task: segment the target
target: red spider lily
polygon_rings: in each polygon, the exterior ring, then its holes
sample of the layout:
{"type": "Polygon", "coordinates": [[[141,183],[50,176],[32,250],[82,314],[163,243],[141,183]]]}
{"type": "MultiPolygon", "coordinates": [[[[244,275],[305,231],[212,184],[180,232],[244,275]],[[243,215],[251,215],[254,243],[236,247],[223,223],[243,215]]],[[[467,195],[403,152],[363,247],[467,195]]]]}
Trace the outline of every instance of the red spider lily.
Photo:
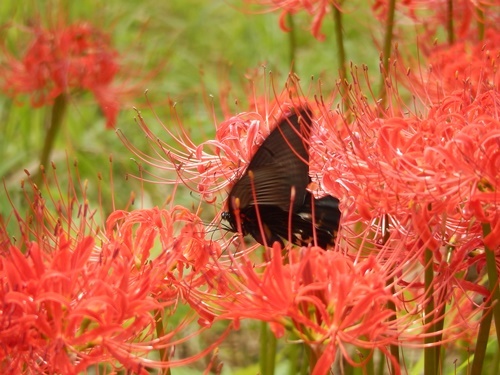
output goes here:
{"type": "Polygon", "coordinates": [[[231,117],[217,125],[215,139],[204,142],[198,145],[191,140],[187,131],[179,123],[179,133],[175,134],[165,125],[164,129],[172,139],[167,142],[159,139],[148,127],[140,114],[137,121],[150,141],[158,158],[136,149],[130,141],[120,132],[118,133],[129,149],[141,160],[157,169],[176,173],[174,178],[169,179],[156,175],[152,175],[153,179],[172,184],[182,183],[201,195],[204,199],[213,203],[214,195],[233,183],[243,172],[259,146],[280,120],[291,112],[291,108],[300,108],[307,106],[313,110],[318,106],[315,102],[306,100],[303,96],[297,94],[297,82],[291,82],[290,87],[279,97],[271,101],[259,98],[253,100],[254,111],[243,112],[231,117]]]}
{"type": "MultiPolygon", "coordinates": [[[[325,109],[318,121],[325,129],[322,140],[325,146],[316,150],[313,145],[310,153],[327,154],[322,183],[325,191],[340,198],[343,203],[343,230],[339,233],[342,243],[341,248],[356,253],[360,259],[375,253],[381,263],[394,269],[390,279],[396,295],[411,295],[410,299],[404,298],[405,309],[415,317],[431,302],[435,304],[433,320],[443,321],[438,312],[447,310],[448,317],[459,317],[448,324],[441,342],[446,342],[464,328],[473,333],[479,319],[466,314],[485,309],[484,298],[490,298],[490,293],[484,286],[485,245],[498,252],[500,235],[498,222],[500,218],[499,187],[500,122],[498,116],[499,96],[496,88],[479,90],[475,97],[462,90],[441,98],[440,104],[427,104],[430,108],[419,116],[409,113],[398,112],[399,99],[394,97],[390,108],[376,110],[352,87],[354,121],[350,122],[347,118],[342,122],[325,109]],[[432,297],[426,296],[428,285],[424,285],[424,272],[428,268],[434,273],[432,297]],[[425,250],[431,250],[433,258],[430,262],[424,260],[425,250]],[[484,224],[491,228],[491,234],[484,235],[484,224]]],[[[411,342],[422,335],[412,329],[406,329],[400,337],[401,342],[411,342]]]]}
{"type": "Polygon", "coordinates": [[[500,41],[500,33],[496,30],[491,29],[486,32],[485,39],[474,43],[465,40],[458,42],[451,46],[443,45],[438,45],[428,52],[427,63],[429,67],[429,72],[422,72],[420,68],[410,72],[410,78],[408,82],[413,92],[423,98],[423,100],[438,103],[451,94],[455,94],[459,91],[463,91],[474,97],[480,95],[486,91],[500,87],[500,78],[498,74],[498,58],[500,51],[498,45],[500,41]]]}
{"type": "MultiPolygon", "coordinates": [[[[329,369],[338,350],[349,358],[348,344],[370,349],[377,348],[387,353],[387,345],[418,347],[451,343],[461,337],[469,337],[476,330],[491,293],[484,287],[484,257],[483,224],[489,224],[493,234],[484,238],[487,244],[496,245],[498,214],[497,210],[499,129],[497,120],[498,96],[495,90],[488,90],[475,97],[464,95],[448,95],[440,104],[428,105],[430,109],[419,115],[405,113],[397,90],[386,90],[391,97],[387,109],[370,105],[358,84],[352,84],[350,93],[352,118],[330,110],[330,106],[321,101],[311,102],[301,96],[291,101],[290,96],[278,98],[273,106],[259,105],[272,113],[272,108],[303,107],[305,102],[313,108],[313,129],[310,141],[310,170],[319,187],[341,200],[342,220],[334,253],[312,248],[306,250],[288,249],[288,262],[283,261],[281,250],[277,246],[262,264],[253,253],[255,247],[247,248],[233,256],[216,253],[203,270],[210,281],[202,288],[194,288],[189,292],[194,300],[202,301],[218,319],[256,319],[270,322],[278,336],[290,329],[316,352],[316,372],[321,373],[329,369]],[[429,269],[435,275],[430,286],[424,277],[429,269]],[[433,256],[429,262],[423,257],[430,248],[433,256]],[[422,342],[430,337],[434,338],[432,343],[422,342]],[[441,323],[444,327],[436,330],[434,326],[441,323]]],[[[221,124],[216,140],[197,145],[182,131],[182,137],[175,138],[183,152],[159,142],[140,117],[140,123],[160,155],[166,155],[165,160],[153,161],[164,169],[170,169],[205,198],[237,179],[257,148],[261,122],[235,122],[246,113],[221,124]],[[202,148],[209,145],[216,150],[210,154],[202,148]]],[[[229,245],[221,243],[221,250],[229,245]]]]}
{"type": "MultiPolygon", "coordinates": [[[[483,24],[486,28],[491,27],[496,28],[499,20],[497,10],[498,6],[498,2],[494,0],[455,0],[452,3],[446,0],[405,0],[401,1],[397,1],[395,5],[398,12],[401,13],[401,17],[409,18],[426,31],[418,33],[424,40],[431,41],[436,37],[438,31],[453,24],[453,30],[448,30],[449,33],[453,33],[453,39],[459,41],[471,37],[477,37],[478,31],[477,23],[483,24]]],[[[389,1],[385,0],[376,0],[373,5],[372,8],[376,16],[385,23],[387,19],[389,7],[389,1]]]]}
{"type": "Polygon", "coordinates": [[[60,25],[51,29],[35,26],[28,30],[34,35],[32,40],[23,57],[19,59],[4,49],[4,64],[0,67],[1,85],[4,90],[14,98],[23,93],[31,96],[31,104],[36,107],[52,104],[55,98],[64,94],[68,94],[81,90],[87,90],[93,93],[107,120],[107,128],[114,127],[119,110],[122,90],[112,84],[120,68],[118,60],[120,54],[112,47],[109,37],[97,28],[86,22],[80,22],[68,26],[60,25]]]}
{"type": "Polygon", "coordinates": [[[212,306],[216,309],[220,319],[238,319],[250,318],[270,322],[275,333],[279,336],[283,335],[285,329],[292,331],[315,352],[317,363],[313,373],[319,374],[326,373],[333,363],[338,349],[351,363],[346,345],[351,344],[366,348],[383,348],[397,338],[397,334],[389,318],[395,313],[387,308],[387,302],[395,300],[386,287],[384,276],[373,258],[355,264],[347,257],[332,251],[328,252],[316,247],[300,250],[291,248],[286,259],[282,259],[282,248],[275,242],[270,261],[257,266],[248,259],[233,260],[229,268],[221,264],[221,277],[225,292],[224,296],[212,296],[212,306]]]}
{"type": "Polygon", "coordinates": [[[5,226],[1,226],[2,252],[0,258],[0,298],[2,305],[0,314],[1,368],[3,373],[17,373],[22,371],[76,374],[98,365],[126,369],[135,373],[147,374],[146,368],[158,367],[168,368],[193,362],[213,349],[221,340],[217,340],[203,352],[188,358],[176,360],[167,352],[190,338],[193,334],[179,339],[181,331],[199,315],[206,326],[214,318],[199,301],[194,301],[189,291],[207,280],[196,272],[186,272],[186,268],[203,269],[207,258],[202,251],[210,254],[212,243],[203,240],[204,232],[197,217],[183,208],[138,210],[130,212],[116,211],[107,219],[105,229],[96,224],[94,215],[85,203],[80,205],[76,196],[69,199],[52,198],[47,202],[35,187],[35,196],[32,200],[26,195],[32,208],[31,219],[24,221],[16,210],[22,237],[15,243],[11,243],[5,226]],[[180,303],[191,303],[199,314],[193,313],[187,315],[167,331],[163,327],[180,303]],[[146,357],[153,351],[160,352],[160,360],[151,360],[146,357]],[[76,211],[80,219],[74,219],[76,211]]]}
{"type": "MultiPolygon", "coordinates": [[[[388,214],[393,219],[396,229],[405,232],[414,233],[436,252],[441,243],[459,246],[482,234],[481,224],[486,222],[496,229],[499,215],[497,208],[499,183],[497,155],[500,149],[498,134],[500,127],[497,110],[500,97],[496,90],[489,90],[473,98],[466,94],[444,97],[441,104],[434,106],[424,118],[411,115],[404,117],[375,118],[367,111],[356,123],[347,125],[341,133],[336,119],[330,124],[326,115],[324,127],[332,130],[326,133],[332,135],[325,145],[328,150],[336,150],[336,158],[331,157],[326,165],[323,182],[325,188],[329,193],[349,200],[363,220],[370,220],[388,214]],[[483,206],[484,216],[479,208],[483,206]]],[[[491,236],[497,238],[498,232],[491,236]]]]}
{"type": "Polygon", "coordinates": [[[293,15],[303,10],[313,17],[311,28],[311,32],[314,37],[319,40],[323,40],[325,36],[321,32],[321,28],[324,17],[330,12],[332,7],[340,8],[341,2],[333,0],[247,0],[247,2],[254,3],[267,7],[272,11],[281,10],[280,21],[280,26],[283,31],[289,31],[286,20],[287,15],[293,15]]]}

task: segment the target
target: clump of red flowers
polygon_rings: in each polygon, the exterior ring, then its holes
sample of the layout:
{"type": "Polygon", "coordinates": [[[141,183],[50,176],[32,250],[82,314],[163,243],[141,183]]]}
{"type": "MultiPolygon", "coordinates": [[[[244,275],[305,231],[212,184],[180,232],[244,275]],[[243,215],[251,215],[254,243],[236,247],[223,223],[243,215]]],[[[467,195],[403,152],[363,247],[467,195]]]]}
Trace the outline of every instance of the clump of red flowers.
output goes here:
{"type": "Polygon", "coordinates": [[[66,197],[61,194],[42,194],[35,185],[26,184],[26,197],[32,209],[26,215],[14,209],[13,216],[17,219],[20,235],[14,238],[7,231],[5,222],[0,227],[0,237],[2,248],[0,255],[0,343],[0,372],[5,373],[54,373],[75,374],[87,371],[91,368],[123,369],[134,373],[147,374],[150,368],[167,368],[192,362],[211,351],[217,339],[203,352],[178,361],[172,350],[190,338],[179,333],[196,318],[202,325],[199,330],[209,326],[213,317],[199,301],[194,301],[188,290],[205,283],[206,279],[191,269],[203,270],[212,251],[217,252],[214,244],[204,239],[204,229],[198,217],[181,207],[142,209],[133,211],[117,210],[106,219],[105,225],[100,224],[97,213],[89,207],[84,186],[71,186],[66,197]],[[181,304],[193,304],[191,312],[175,319],[176,324],[169,321],[181,304]],[[158,353],[155,358],[149,358],[152,352],[158,353]]]}
{"type": "Polygon", "coordinates": [[[106,124],[108,128],[114,127],[119,110],[121,89],[112,83],[120,69],[118,52],[113,47],[109,36],[88,22],[79,22],[69,25],[63,24],[47,28],[38,25],[27,28],[32,37],[22,55],[17,56],[3,47],[4,60],[0,68],[0,84],[4,92],[14,97],[24,94],[28,95],[33,106],[43,106],[52,104],[58,96],[84,91],[90,91],[95,97],[107,120],[106,124]]]}
{"type": "Polygon", "coordinates": [[[419,26],[419,37],[423,40],[431,41],[437,36],[439,31],[446,29],[448,36],[448,41],[452,43],[475,38],[478,33],[478,24],[483,24],[485,28],[498,27],[499,18],[498,11],[498,2],[489,0],[456,0],[452,2],[445,0],[407,0],[392,2],[388,0],[374,0],[372,7],[374,15],[384,23],[388,22],[388,17],[395,6],[396,14],[391,16],[402,19],[409,19],[419,26]]]}
{"type": "Polygon", "coordinates": [[[271,11],[280,10],[280,26],[283,31],[290,31],[289,27],[286,19],[288,15],[293,15],[301,11],[305,11],[307,13],[313,18],[311,22],[311,34],[319,40],[323,40],[325,36],[321,31],[321,27],[324,19],[331,11],[334,6],[340,9],[341,2],[333,0],[246,0],[250,3],[255,3],[271,11]]]}
{"type": "Polygon", "coordinates": [[[496,89],[500,86],[500,77],[498,73],[500,50],[499,46],[500,40],[500,31],[493,29],[487,29],[484,39],[473,42],[467,39],[458,41],[451,46],[442,43],[434,46],[426,51],[427,55],[426,62],[428,69],[417,67],[410,71],[412,92],[434,103],[442,102],[448,95],[458,95],[462,92],[471,97],[479,96],[488,91],[496,89]]]}
{"type": "MultiPolygon", "coordinates": [[[[349,90],[351,105],[346,114],[331,109],[332,103],[303,96],[297,82],[290,82],[284,95],[262,106],[257,99],[255,110],[239,114],[221,122],[216,129],[216,139],[196,146],[183,131],[184,138],[175,137],[179,148],[158,141],[141,118],[139,122],[164,160],[142,158],[147,162],[175,172],[206,200],[212,203],[220,190],[238,179],[262,140],[269,132],[269,122],[290,107],[296,110],[306,105],[312,109],[312,135],[310,139],[310,174],[316,188],[340,198],[342,220],[335,249],[327,253],[317,248],[286,248],[285,254],[278,245],[264,251],[264,260],[259,259],[254,247],[247,247],[242,241],[234,255],[230,252],[214,260],[213,269],[219,270],[209,289],[197,298],[206,302],[219,319],[256,319],[271,323],[277,337],[290,332],[315,352],[310,364],[318,373],[326,373],[339,353],[355,366],[363,366],[363,361],[356,362],[347,348],[350,344],[370,350],[382,350],[399,371],[399,358],[389,346],[439,346],[477,332],[483,313],[488,313],[486,302],[492,296],[485,284],[485,246],[498,250],[498,187],[499,121],[496,109],[500,103],[497,91],[486,84],[477,96],[469,96],[463,91],[445,96],[441,102],[419,102],[419,111],[411,112],[404,106],[398,92],[389,88],[389,108],[379,108],[379,102],[370,103],[358,83],[349,90]],[[490,227],[490,233],[484,233],[484,226],[490,227]]],[[[390,76],[387,80],[388,86],[398,78],[390,76]]],[[[212,225],[220,225],[218,215],[212,225]]]]}

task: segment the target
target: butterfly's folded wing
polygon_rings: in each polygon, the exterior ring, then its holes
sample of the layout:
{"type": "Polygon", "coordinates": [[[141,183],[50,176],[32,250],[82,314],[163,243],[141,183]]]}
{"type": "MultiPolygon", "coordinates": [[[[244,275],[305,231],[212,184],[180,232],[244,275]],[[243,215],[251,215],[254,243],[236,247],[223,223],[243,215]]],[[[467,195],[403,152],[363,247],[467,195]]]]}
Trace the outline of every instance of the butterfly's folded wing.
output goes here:
{"type": "Polygon", "coordinates": [[[325,248],[328,246],[332,246],[338,229],[341,215],[339,208],[339,199],[328,195],[318,199],[314,199],[308,191],[304,204],[294,216],[296,218],[293,222],[293,230],[298,243],[304,245],[308,243],[313,243],[312,239],[315,231],[318,246],[325,248]],[[311,205],[314,204],[314,211],[311,205]]]}
{"type": "Polygon", "coordinates": [[[232,189],[229,198],[229,209],[245,208],[251,205],[274,205],[286,211],[290,210],[290,206],[294,210],[303,204],[307,186],[309,182],[308,171],[308,164],[307,137],[310,131],[309,114],[304,111],[300,116],[294,115],[280,123],[265,140],[253,157],[245,173],[232,189]],[[295,199],[291,205],[291,198],[292,186],[295,192],[295,199]],[[232,206],[235,199],[239,199],[239,207],[232,206]],[[299,117],[305,120],[299,121],[299,117]],[[257,196],[257,202],[253,199],[257,196]]]}
{"type": "Polygon", "coordinates": [[[240,227],[244,234],[251,234],[260,244],[272,245],[276,240],[283,245],[282,239],[290,239],[293,243],[304,246],[314,243],[314,234],[318,245],[324,248],[332,244],[337,229],[340,216],[337,199],[329,196],[314,201],[307,189],[309,182],[309,159],[308,146],[311,124],[309,111],[305,109],[298,115],[294,114],[280,122],[262,144],[253,157],[245,173],[234,186],[229,195],[227,218],[234,232],[240,227]],[[312,206],[314,202],[314,216],[312,206]]]}
{"type": "MultiPolygon", "coordinates": [[[[311,244],[316,244],[322,248],[326,248],[334,245],[334,241],[339,224],[340,216],[340,211],[338,207],[339,200],[330,196],[326,196],[320,199],[314,200],[314,217],[311,204],[306,204],[297,212],[290,212],[283,210],[276,206],[258,205],[261,228],[258,224],[248,227],[250,233],[259,243],[263,243],[264,236],[269,247],[276,240],[283,245],[281,238],[289,240],[295,244],[301,246],[307,246],[311,244]]],[[[257,223],[259,222],[255,209],[246,209],[245,214],[246,218],[252,222],[257,223]]]]}

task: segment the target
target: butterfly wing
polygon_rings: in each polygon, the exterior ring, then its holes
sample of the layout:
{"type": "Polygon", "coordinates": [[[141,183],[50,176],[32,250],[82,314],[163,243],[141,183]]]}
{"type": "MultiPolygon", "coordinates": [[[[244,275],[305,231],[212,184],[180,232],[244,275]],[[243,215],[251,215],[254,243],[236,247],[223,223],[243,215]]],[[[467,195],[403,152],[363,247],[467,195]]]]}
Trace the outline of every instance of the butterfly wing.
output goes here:
{"type": "Polygon", "coordinates": [[[314,233],[316,234],[317,244],[324,248],[333,243],[340,218],[337,199],[330,196],[315,200],[307,190],[307,186],[310,182],[308,161],[309,156],[307,143],[309,139],[311,125],[309,112],[306,108],[299,115],[294,114],[280,122],[259,148],[253,157],[245,173],[234,186],[229,195],[229,212],[224,213],[224,218],[230,223],[232,232],[238,231],[237,221],[239,220],[243,234],[251,234],[258,243],[270,245],[277,241],[283,246],[282,238],[291,239],[293,243],[304,246],[313,243],[314,233]],[[292,188],[295,195],[292,203],[292,188]],[[312,204],[314,204],[314,219],[313,215],[312,204]]]}
{"type": "Polygon", "coordinates": [[[297,209],[303,204],[307,186],[309,182],[308,171],[308,157],[307,142],[310,132],[310,115],[308,111],[302,111],[299,116],[295,114],[281,121],[264,141],[253,157],[245,173],[232,189],[229,196],[229,207],[232,212],[237,208],[243,209],[256,204],[260,206],[267,205],[277,206],[285,211],[290,210],[292,186],[295,190],[295,198],[292,206],[293,210],[297,209]]]}
{"type": "Polygon", "coordinates": [[[292,223],[294,242],[300,245],[306,245],[313,242],[314,234],[316,235],[317,245],[323,248],[333,245],[336,236],[340,221],[341,213],[339,207],[339,200],[332,196],[327,195],[319,199],[314,199],[308,191],[304,204],[299,211],[295,213],[292,223]],[[312,204],[314,204],[314,216],[313,213],[312,204]]]}
{"type": "Polygon", "coordinates": [[[248,233],[252,235],[259,243],[263,244],[263,235],[267,244],[271,244],[275,241],[279,242],[283,245],[281,238],[290,239],[294,244],[302,246],[307,246],[314,243],[314,235],[316,238],[316,244],[325,249],[330,246],[333,246],[340,220],[339,200],[331,196],[326,196],[319,199],[311,199],[311,194],[307,192],[306,203],[296,212],[288,212],[283,210],[276,206],[268,205],[270,206],[259,205],[259,213],[262,228],[258,225],[259,221],[256,215],[256,211],[251,207],[242,211],[243,218],[249,223],[255,224],[246,226],[248,233]],[[311,204],[314,203],[314,217],[311,204]]]}

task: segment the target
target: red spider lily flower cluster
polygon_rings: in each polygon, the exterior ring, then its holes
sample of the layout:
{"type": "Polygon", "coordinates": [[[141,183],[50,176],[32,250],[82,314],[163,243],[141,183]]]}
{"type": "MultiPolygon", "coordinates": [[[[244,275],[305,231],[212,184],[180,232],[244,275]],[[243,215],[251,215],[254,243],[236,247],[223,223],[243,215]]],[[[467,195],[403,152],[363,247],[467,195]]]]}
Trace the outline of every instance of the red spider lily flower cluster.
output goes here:
{"type": "MultiPolygon", "coordinates": [[[[280,119],[289,107],[299,109],[306,105],[313,110],[313,129],[310,144],[310,173],[320,189],[341,199],[342,222],[335,251],[326,253],[318,248],[299,249],[288,248],[287,256],[275,245],[262,262],[253,255],[254,247],[214,259],[210,289],[193,291],[197,300],[204,300],[218,319],[252,318],[270,322],[279,337],[287,329],[316,351],[315,371],[319,374],[328,371],[338,351],[353,364],[352,354],[346,349],[349,343],[363,348],[383,350],[391,360],[398,361],[386,351],[388,345],[420,346],[424,337],[436,336],[436,346],[476,332],[489,292],[484,283],[485,245],[497,250],[499,243],[499,186],[500,124],[497,111],[500,97],[496,89],[488,89],[473,98],[463,92],[446,96],[440,103],[424,102],[418,116],[394,104],[388,112],[369,104],[360,87],[352,85],[350,93],[350,116],[332,110],[329,102],[306,100],[295,81],[295,89],[266,106],[268,115],[246,112],[222,122],[217,128],[216,139],[197,146],[184,133],[175,139],[181,147],[179,151],[158,141],[141,117],[138,121],[164,160],[142,158],[147,162],[172,170],[209,202],[213,193],[236,181],[269,130],[267,118],[280,119]],[[429,267],[434,271],[433,294],[429,295],[425,290],[424,273],[429,267]],[[439,332],[427,332],[433,324],[445,320],[447,325],[439,332]],[[423,259],[427,249],[434,255],[429,264],[423,259]],[[484,224],[491,226],[491,234],[483,235],[484,224]],[[430,312],[425,309],[431,304],[435,307],[430,312]],[[212,146],[212,154],[203,149],[212,146]]],[[[391,103],[401,103],[400,97],[392,99],[391,103]]]]}
{"type": "Polygon", "coordinates": [[[84,189],[80,198],[73,196],[46,201],[35,186],[33,199],[26,195],[32,209],[26,220],[21,219],[21,213],[14,211],[19,223],[21,237],[16,241],[10,240],[4,224],[0,229],[2,251],[0,255],[0,342],[0,368],[3,373],[55,373],[76,374],[98,366],[147,374],[147,368],[180,366],[196,360],[212,350],[217,341],[203,352],[192,357],[176,360],[173,349],[190,338],[181,333],[188,324],[198,317],[203,329],[208,326],[213,318],[199,301],[192,301],[189,290],[206,281],[198,278],[190,269],[202,269],[211,251],[218,251],[213,243],[204,240],[204,230],[198,217],[182,207],[144,209],[129,212],[118,210],[108,217],[104,227],[96,223],[94,214],[86,204],[84,189]],[[193,305],[193,313],[183,316],[174,326],[166,325],[181,303],[193,305]],[[160,353],[157,360],[147,358],[152,351],[160,353]]]}
{"type": "MultiPolygon", "coordinates": [[[[477,36],[477,29],[476,25],[478,22],[484,24],[486,28],[492,27],[497,28],[499,20],[498,11],[498,1],[494,0],[456,0],[451,3],[445,0],[405,0],[395,2],[395,6],[398,12],[398,16],[410,19],[424,30],[419,31],[419,36],[426,40],[432,40],[436,35],[439,30],[453,25],[453,30],[449,30],[453,33],[457,41],[477,36]]],[[[372,8],[373,12],[383,23],[387,22],[390,5],[388,0],[375,0],[372,8]]]]}
{"type": "Polygon", "coordinates": [[[14,97],[23,94],[29,95],[33,106],[42,106],[52,104],[56,97],[82,90],[87,90],[93,93],[106,118],[108,128],[114,127],[119,110],[121,89],[113,85],[113,81],[120,68],[118,60],[118,52],[112,47],[109,37],[97,28],[87,22],[81,22],[70,25],[51,28],[44,28],[40,26],[35,26],[29,29],[33,38],[23,56],[18,58],[4,48],[4,61],[0,68],[1,84],[3,91],[14,97]]]}
{"type": "Polygon", "coordinates": [[[346,115],[331,110],[332,103],[306,99],[297,85],[270,105],[257,105],[268,112],[243,113],[223,122],[217,127],[215,140],[196,145],[184,133],[176,138],[182,152],[157,140],[140,117],[139,122],[164,160],[142,158],[147,162],[175,172],[187,184],[209,202],[212,195],[237,180],[269,130],[267,119],[279,119],[288,107],[296,108],[311,107],[313,114],[313,129],[310,144],[310,173],[320,189],[341,199],[342,220],[335,251],[326,253],[316,248],[300,249],[288,248],[287,257],[276,244],[262,262],[255,258],[250,248],[234,256],[221,256],[212,267],[219,270],[209,289],[196,292],[197,299],[206,301],[218,319],[257,319],[270,322],[278,337],[288,330],[314,351],[316,359],[311,365],[317,374],[327,373],[338,352],[351,363],[356,364],[347,348],[348,344],[370,349],[382,350],[395,363],[399,360],[387,352],[387,345],[414,347],[428,345],[424,340],[433,337],[433,345],[443,345],[461,338],[470,339],[477,331],[491,295],[486,283],[485,254],[488,248],[496,253],[500,247],[500,174],[500,122],[498,112],[500,102],[496,64],[495,31],[488,31],[486,41],[467,52],[468,44],[456,44],[454,74],[439,59],[429,56],[430,71],[419,85],[411,71],[403,85],[412,89],[417,99],[417,110],[409,111],[396,88],[401,85],[401,75],[386,76],[389,107],[383,108],[369,103],[357,78],[349,89],[349,107],[346,115]],[[427,77],[435,77],[437,91],[427,90],[427,77]],[[433,273],[432,285],[426,284],[425,275],[429,269],[433,273]],[[438,330],[432,330],[438,323],[444,326],[438,330]]]}
{"type": "Polygon", "coordinates": [[[396,313],[388,308],[388,301],[396,301],[386,286],[382,273],[374,258],[361,262],[355,263],[349,258],[337,252],[325,252],[322,248],[314,247],[297,252],[290,250],[284,262],[281,246],[275,242],[269,261],[260,264],[257,268],[253,262],[233,260],[232,270],[221,273],[227,288],[224,299],[217,298],[212,302],[218,306],[219,318],[240,320],[246,318],[257,319],[271,323],[275,334],[280,338],[286,329],[293,332],[299,339],[311,347],[317,360],[313,374],[323,374],[328,372],[338,350],[352,363],[357,362],[348,355],[347,345],[351,344],[370,349],[378,348],[385,352],[387,345],[397,340],[397,333],[391,317],[396,313]]]}
{"type": "Polygon", "coordinates": [[[340,8],[341,2],[333,0],[247,0],[248,2],[257,4],[269,8],[269,11],[281,10],[279,25],[283,31],[289,31],[286,19],[287,15],[293,15],[303,10],[313,17],[311,25],[311,32],[314,37],[320,41],[324,39],[325,35],[321,33],[321,26],[326,15],[331,11],[332,7],[340,8]]]}
{"type": "Polygon", "coordinates": [[[152,174],[150,178],[167,183],[178,183],[179,177],[183,184],[202,196],[205,200],[213,202],[215,196],[237,180],[243,173],[246,167],[262,142],[282,118],[290,114],[293,109],[307,106],[313,109],[317,107],[316,102],[307,99],[296,90],[300,89],[292,76],[287,87],[277,98],[270,100],[260,98],[256,99],[251,103],[252,110],[229,117],[217,125],[215,139],[204,142],[198,145],[191,140],[187,131],[179,123],[178,134],[174,134],[170,127],[164,126],[164,131],[172,138],[167,141],[160,140],[150,129],[142,116],[138,114],[138,123],[150,141],[151,146],[156,151],[151,155],[135,148],[132,141],[127,140],[125,134],[118,132],[123,141],[134,154],[143,162],[158,170],[166,171],[167,177],[152,174]]]}
{"type": "Polygon", "coordinates": [[[500,54],[500,31],[488,28],[484,40],[472,43],[467,40],[461,40],[451,46],[440,44],[427,51],[427,64],[429,68],[429,72],[422,72],[419,68],[416,72],[410,71],[412,92],[430,102],[437,103],[441,101],[448,95],[463,92],[470,96],[475,97],[489,90],[498,88],[500,84],[500,77],[498,73],[498,61],[500,54]]]}

